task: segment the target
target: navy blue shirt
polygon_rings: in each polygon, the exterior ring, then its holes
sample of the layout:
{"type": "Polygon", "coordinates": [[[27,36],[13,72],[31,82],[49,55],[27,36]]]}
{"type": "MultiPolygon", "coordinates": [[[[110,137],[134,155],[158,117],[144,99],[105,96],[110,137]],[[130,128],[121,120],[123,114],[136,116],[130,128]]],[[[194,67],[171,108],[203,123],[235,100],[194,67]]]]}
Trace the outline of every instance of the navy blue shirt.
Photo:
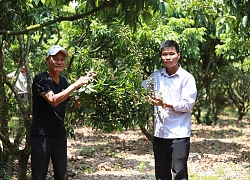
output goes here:
{"type": "Polygon", "coordinates": [[[55,95],[56,94],[61,92],[68,87],[68,83],[65,77],[61,75],[59,75],[59,84],[58,84],[51,78],[47,72],[42,72],[44,73],[37,74],[34,79],[33,82],[32,86],[33,100],[33,118],[30,131],[32,136],[33,135],[43,135],[57,137],[61,137],[66,135],[66,132],[64,122],[65,115],[66,105],[67,100],[61,103],[56,106],[55,107],[50,104],[42,95],[50,91],[53,91],[55,95]]]}

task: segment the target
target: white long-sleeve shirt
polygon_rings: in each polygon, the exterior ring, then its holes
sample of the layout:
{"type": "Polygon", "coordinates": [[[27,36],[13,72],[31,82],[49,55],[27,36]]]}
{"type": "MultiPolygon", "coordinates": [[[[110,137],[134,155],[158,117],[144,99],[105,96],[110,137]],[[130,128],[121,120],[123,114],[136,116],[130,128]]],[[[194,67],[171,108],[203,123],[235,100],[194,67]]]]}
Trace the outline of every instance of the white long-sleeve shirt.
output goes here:
{"type": "Polygon", "coordinates": [[[168,108],[164,109],[160,106],[154,106],[154,113],[155,117],[154,122],[154,136],[157,137],[167,139],[190,137],[191,131],[191,110],[195,104],[197,92],[195,78],[180,66],[179,67],[176,73],[170,76],[168,74],[165,68],[155,71],[148,79],[143,81],[142,86],[145,88],[152,88],[154,91],[156,96],[160,97],[168,104],[173,104],[173,109],[168,108]]]}

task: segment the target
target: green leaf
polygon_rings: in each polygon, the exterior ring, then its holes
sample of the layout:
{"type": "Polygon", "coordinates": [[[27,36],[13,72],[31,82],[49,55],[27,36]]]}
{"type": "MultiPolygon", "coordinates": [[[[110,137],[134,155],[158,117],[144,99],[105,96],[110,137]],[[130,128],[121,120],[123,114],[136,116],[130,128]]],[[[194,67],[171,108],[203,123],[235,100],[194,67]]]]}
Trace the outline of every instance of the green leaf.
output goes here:
{"type": "Polygon", "coordinates": [[[34,0],[36,6],[37,5],[39,5],[37,4],[41,1],[39,0],[34,0]]]}
{"type": "Polygon", "coordinates": [[[171,3],[165,2],[164,3],[165,9],[168,16],[170,16],[172,13],[174,8],[173,8],[171,3]]]}
{"type": "Polygon", "coordinates": [[[237,9],[238,9],[238,0],[231,0],[232,5],[237,9]],[[236,3],[236,1],[237,1],[237,2],[236,3]]]}
{"type": "Polygon", "coordinates": [[[147,23],[151,21],[152,19],[152,15],[148,12],[144,11],[142,15],[143,19],[144,22],[147,23]]]}
{"type": "Polygon", "coordinates": [[[85,0],[82,4],[78,5],[77,10],[79,11],[83,11],[81,10],[86,9],[87,2],[85,0]]]}
{"type": "Polygon", "coordinates": [[[42,4],[46,5],[46,0],[41,0],[42,4]]]}
{"type": "Polygon", "coordinates": [[[160,11],[164,14],[166,12],[166,8],[164,2],[159,1],[161,2],[159,2],[159,7],[160,11]]]}
{"type": "Polygon", "coordinates": [[[91,8],[95,8],[96,7],[95,0],[87,0],[87,2],[93,7],[91,8]]]}
{"type": "Polygon", "coordinates": [[[116,126],[118,131],[121,133],[122,133],[122,126],[119,121],[118,123],[117,121],[117,126],[116,126]]]}
{"type": "Polygon", "coordinates": [[[249,37],[250,35],[247,27],[245,27],[242,25],[241,24],[241,28],[240,28],[242,33],[245,37],[249,37]]]}
{"type": "Polygon", "coordinates": [[[54,0],[45,0],[45,5],[48,6],[51,4],[52,4],[52,2],[56,1],[54,0]]]}
{"type": "Polygon", "coordinates": [[[225,28],[225,25],[224,24],[218,27],[216,33],[216,37],[217,35],[218,39],[223,32],[225,28]]]}

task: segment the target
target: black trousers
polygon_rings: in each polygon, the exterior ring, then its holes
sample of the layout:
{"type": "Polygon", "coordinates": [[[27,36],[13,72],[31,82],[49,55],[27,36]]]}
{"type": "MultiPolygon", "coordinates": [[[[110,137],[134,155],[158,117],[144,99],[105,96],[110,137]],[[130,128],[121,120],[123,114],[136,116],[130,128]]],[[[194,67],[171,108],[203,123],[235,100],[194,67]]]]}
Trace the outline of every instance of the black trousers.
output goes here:
{"type": "Polygon", "coordinates": [[[165,139],[154,137],[154,143],[153,147],[155,160],[155,175],[157,180],[172,180],[172,175],[173,173],[174,180],[188,180],[188,177],[187,162],[189,154],[190,146],[190,139],[189,137],[185,138],[173,139],[165,139]]]}
{"type": "Polygon", "coordinates": [[[53,166],[54,172],[54,180],[66,180],[68,179],[67,170],[67,138],[65,137],[60,137],[36,136],[32,135],[31,138],[31,164],[32,176],[33,180],[45,180],[47,175],[49,162],[50,158],[51,158],[53,166]]]}

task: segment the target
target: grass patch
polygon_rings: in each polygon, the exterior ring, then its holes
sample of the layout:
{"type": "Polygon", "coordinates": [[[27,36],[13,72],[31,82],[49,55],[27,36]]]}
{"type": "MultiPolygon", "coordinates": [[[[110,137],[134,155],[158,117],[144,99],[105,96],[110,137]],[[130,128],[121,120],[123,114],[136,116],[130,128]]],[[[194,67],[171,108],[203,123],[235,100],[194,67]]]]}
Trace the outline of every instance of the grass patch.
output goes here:
{"type": "Polygon", "coordinates": [[[219,177],[217,176],[202,176],[204,177],[197,175],[199,174],[194,173],[190,173],[189,171],[189,179],[192,180],[219,180],[219,177]]]}
{"type": "Polygon", "coordinates": [[[101,143],[90,146],[82,146],[80,151],[79,155],[84,156],[91,156],[94,152],[103,150],[107,145],[108,144],[99,144],[101,143]]]}
{"type": "Polygon", "coordinates": [[[145,162],[140,162],[139,169],[140,172],[145,172],[146,170],[146,166],[145,162]]]}

